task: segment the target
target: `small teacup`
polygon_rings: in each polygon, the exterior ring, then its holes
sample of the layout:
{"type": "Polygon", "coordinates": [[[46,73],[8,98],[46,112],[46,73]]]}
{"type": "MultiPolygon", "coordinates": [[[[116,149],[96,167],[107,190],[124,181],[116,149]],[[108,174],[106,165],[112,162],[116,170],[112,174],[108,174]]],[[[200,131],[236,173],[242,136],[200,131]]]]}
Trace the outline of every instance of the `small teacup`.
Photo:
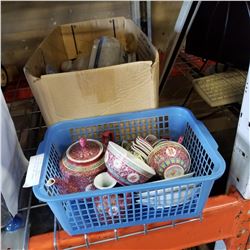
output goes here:
{"type": "MultiPolygon", "coordinates": [[[[120,194],[113,194],[109,195],[104,195],[101,197],[99,196],[94,198],[94,202],[99,216],[99,218],[101,221],[105,218],[111,222],[110,218],[117,219],[119,218],[119,216],[123,217],[125,215],[124,212],[127,207],[131,205],[131,196],[130,194],[125,196],[120,194]]],[[[103,172],[95,177],[94,182],[94,184],[95,188],[100,189],[106,189],[113,188],[117,183],[115,179],[111,176],[110,176],[108,172],[103,172]]]]}
{"type": "Polygon", "coordinates": [[[93,185],[98,189],[106,189],[113,188],[117,183],[117,182],[108,172],[104,172],[99,174],[95,177],[93,185]]]}
{"type": "Polygon", "coordinates": [[[132,200],[131,195],[130,193],[126,193],[126,195],[120,194],[114,194],[99,196],[94,198],[95,205],[100,221],[102,221],[106,219],[107,223],[112,223],[112,219],[116,221],[117,220],[119,220],[119,217],[123,219],[126,215],[126,209],[130,208],[132,204],[132,200]]]}

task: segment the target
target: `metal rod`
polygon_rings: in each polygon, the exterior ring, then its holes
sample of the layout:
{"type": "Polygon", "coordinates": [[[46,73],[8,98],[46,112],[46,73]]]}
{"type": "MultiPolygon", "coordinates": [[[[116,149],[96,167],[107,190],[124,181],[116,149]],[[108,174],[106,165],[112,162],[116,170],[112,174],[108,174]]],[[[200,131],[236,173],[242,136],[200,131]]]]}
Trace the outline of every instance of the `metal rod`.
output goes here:
{"type": "Polygon", "coordinates": [[[59,249],[57,247],[57,221],[55,215],[54,217],[54,224],[53,239],[53,246],[55,250],[59,249]]]}
{"type": "Polygon", "coordinates": [[[171,228],[174,226],[171,224],[167,224],[169,225],[165,225],[153,228],[147,230],[150,231],[148,232],[155,231],[167,228],[171,228]]]}
{"type": "MultiPolygon", "coordinates": [[[[123,249],[126,243],[127,248],[140,249],[166,249],[166,242],[168,242],[168,247],[172,249],[184,249],[199,244],[203,244],[207,242],[213,242],[219,239],[225,239],[226,245],[231,249],[237,249],[238,245],[246,246],[248,234],[245,233],[240,235],[239,232],[244,232],[241,230],[247,230],[250,216],[249,210],[250,200],[246,200],[233,188],[231,192],[229,189],[229,195],[222,195],[215,197],[210,197],[203,211],[203,219],[201,224],[199,216],[192,219],[186,219],[175,223],[177,224],[176,230],[170,227],[173,225],[170,222],[166,223],[164,227],[157,223],[160,227],[148,229],[148,231],[158,230],[159,233],[144,235],[145,240],[141,237],[131,237],[127,239],[125,244],[122,240],[110,243],[107,243],[115,239],[113,233],[114,232],[102,232],[91,235],[91,245],[97,244],[103,242],[107,242],[103,248],[110,249],[115,245],[116,249],[123,249]],[[193,237],[185,238],[188,233],[191,232],[193,237]],[[102,241],[97,242],[98,239],[103,239],[105,238],[110,238],[102,241]],[[154,241],[152,243],[152,236],[154,237],[154,241]],[[233,222],[235,227],[231,227],[233,222]],[[177,237],[179,240],[175,241],[177,237]]],[[[73,238],[70,236],[65,236],[60,245],[62,248],[75,249],[80,247],[72,247],[83,243],[83,236],[77,236],[73,238]]],[[[44,239],[44,235],[40,237],[35,237],[30,244],[32,248],[36,249],[39,248],[41,239],[44,239]]],[[[142,226],[140,227],[141,232],[137,232],[129,235],[127,233],[123,238],[144,233],[142,226]]],[[[128,232],[127,230],[119,229],[118,228],[119,238],[122,238],[121,234],[128,232]]],[[[48,249],[52,242],[47,242],[47,247],[48,249]]],[[[48,234],[48,239],[51,239],[51,234],[48,234]]],[[[135,230],[132,226],[130,230],[135,230]]],[[[79,246],[83,248],[85,245],[79,246]]],[[[101,245],[98,249],[102,249],[101,245]]],[[[149,227],[154,225],[148,225],[149,227]]]]}
{"type": "Polygon", "coordinates": [[[114,238],[110,238],[106,239],[98,241],[91,243],[89,243],[88,247],[87,244],[80,244],[80,245],[67,248],[64,248],[64,250],[69,250],[76,249],[80,248],[85,247],[89,248],[91,246],[89,245],[94,245],[107,242],[114,240],[116,239],[114,238]]]}
{"type": "Polygon", "coordinates": [[[186,2],[184,1],[175,26],[175,31],[176,29],[177,33],[175,40],[168,57],[165,63],[163,72],[160,78],[160,83],[159,90],[160,96],[162,93],[164,88],[167,83],[168,78],[173,67],[182,45],[187,33],[198,10],[200,3],[201,2],[196,2],[194,1],[190,2],[186,2]]]}
{"type": "Polygon", "coordinates": [[[65,250],[69,250],[76,249],[84,247],[86,247],[86,244],[82,244],[80,245],[66,248],[62,249],[65,250]]]}
{"type": "Polygon", "coordinates": [[[88,236],[88,234],[84,234],[84,238],[86,243],[86,247],[89,248],[90,246],[88,236]]]}
{"type": "Polygon", "coordinates": [[[84,236],[86,244],[81,244],[77,246],[73,246],[68,248],[63,249],[66,250],[71,250],[80,248],[85,247],[89,248],[92,245],[100,244],[103,243],[118,239],[125,238],[142,234],[142,235],[146,235],[148,232],[155,231],[167,228],[173,227],[173,222],[175,226],[177,225],[194,222],[200,220],[200,216],[199,218],[196,218],[188,220],[178,222],[174,222],[174,221],[170,224],[165,225],[149,229],[147,229],[148,224],[143,224],[144,230],[142,231],[138,231],[136,232],[118,236],[118,230],[116,229],[114,229],[114,233],[115,237],[113,239],[113,237],[93,242],[90,243],[88,239],[88,234],[85,234],[84,236]]]}
{"type": "Polygon", "coordinates": [[[114,229],[114,233],[116,241],[117,240],[119,240],[119,235],[118,237],[117,229],[114,229]]]}
{"type": "Polygon", "coordinates": [[[172,226],[175,227],[176,223],[175,225],[175,221],[172,221],[172,226]]]}
{"type": "Polygon", "coordinates": [[[143,231],[139,231],[132,233],[124,235],[121,235],[120,238],[124,238],[137,235],[142,234],[144,234],[144,229],[143,231]]]}
{"type": "Polygon", "coordinates": [[[90,243],[90,245],[93,245],[107,242],[114,240],[116,239],[114,238],[107,238],[109,239],[105,239],[98,241],[90,243]]]}
{"type": "Polygon", "coordinates": [[[40,207],[47,206],[47,203],[43,203],[43,204],[36,205],[29,207],[31,208],[27,207],[26,207],[18,209],[18,212],[25,211],[29,209],[39,208],[40,207]]]}
{"type": "Polygon", "coordinates": [[[141,18],[140,9],[139,1],[130,1],[131,14],[132,18],[132,19],[136,24],[139,28],[141,28],[141,24],[140,19],[141,18]]]}
{"type": "Polygon", "coordinates": [[[151,1],[146,1],[147,18],[147,29],[148,33],[147,35],[151,43],[152,41],[152,16],[151,5],[151,1]]]}
{"type": "Polygon", "coordinates": [[[26,217],[24,231],[24,237],[22,249],[24,250],[28,249],[28,245],[29,231],[29,222],[30,210],[32,195],[32,190],[30,190],[29,198],[28,203],[28,207],[26,217]]]}
{"type": "Polygon", "coordinates": [[[200,220],[200,216],[199,218],[195,218],[183,221],[177,222],[176,221],[175,225],[180,225],[193,222],[200,220]]]}

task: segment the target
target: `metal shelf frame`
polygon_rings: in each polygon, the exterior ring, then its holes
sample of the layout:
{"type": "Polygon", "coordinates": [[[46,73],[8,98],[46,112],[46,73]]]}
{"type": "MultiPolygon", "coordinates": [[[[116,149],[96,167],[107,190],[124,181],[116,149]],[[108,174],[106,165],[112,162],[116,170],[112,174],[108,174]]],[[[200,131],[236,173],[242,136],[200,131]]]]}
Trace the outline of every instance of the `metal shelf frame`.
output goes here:
{"type": "Polygon", "coordinates": [[[215,197],[209,198],[201,219],[199,218],[190,219],[190,220],[151,224],[95,233],[76,236],[70,236],[65,232],[61,230],[57,231],[57,223],[55,218],[54,227],[54,232],[31,237],[29,243],[29,250],[35,250],[40,246],[43,241],[43,249],[63,249],[67,250],[76,249],[84,249],[89,248],[94,250],[117,249],[121,250],[134,249],[182,249],[219,240],[224,239],[226,245],[228,250],[244,250],[250,248],[250,242],[248,242],[250,229],[250,200],[244,200],[235,188],[232,187],[228,195],[223,195],[215,197]]]}

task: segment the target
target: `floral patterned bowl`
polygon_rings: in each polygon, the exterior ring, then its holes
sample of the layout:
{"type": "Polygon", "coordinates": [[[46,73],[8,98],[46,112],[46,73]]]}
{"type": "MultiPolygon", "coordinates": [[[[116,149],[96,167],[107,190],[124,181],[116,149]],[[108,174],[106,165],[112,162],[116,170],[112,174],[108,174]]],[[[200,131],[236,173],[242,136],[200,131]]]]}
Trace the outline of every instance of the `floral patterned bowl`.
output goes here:
{"type": "Polygon", "coordinates": [[[188,173],[190,168],[191,160],[189,153],[185,147],[181,144],[173,141],[167,141],[162,143],[161,143],[155,147],[153,151],[150,154],[148,158],[148,164],[153,168],[154,168],[158,175],[163,178],[166,179],[173,177],[181,176],[185,174],[183,173],[188,173]]]}
{"type": "Polygon", "coordinates": [[[128,151],[115,143],[110,141],[106,151],[104,160],[109,173],[119,184],[124,185],[128,185],[144,183],[156,174],[154,169],[150,167],[143,161],[139,159],[128,151]]]}

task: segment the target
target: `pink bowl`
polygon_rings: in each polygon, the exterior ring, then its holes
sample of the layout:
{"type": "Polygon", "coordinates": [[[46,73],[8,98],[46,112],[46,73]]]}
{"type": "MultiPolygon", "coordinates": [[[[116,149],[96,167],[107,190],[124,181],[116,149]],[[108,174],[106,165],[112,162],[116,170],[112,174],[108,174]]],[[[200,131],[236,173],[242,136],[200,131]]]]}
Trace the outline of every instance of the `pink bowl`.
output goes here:
{"type": "Polygon", "coordinates": [[[115,143],[110,141],[107,148],[104,159],[107,168],[109,173],[119,184],[124,185],[128,185],[144,183],[156,174],[154,169],[150,167],[145,163],[141,160],[137,159],[136,157],[126,150],[115,143]]]}
{"type": "Polygon", "coordinates": [[[158,146],[156,146],[152,152],[150,154],[148,158],[148,164],[153,168],[154,168],[158,175],[164,178],[169,178],[169,174],[170,175],[175,178],[174,174],[179,175],[177,174],[181,175],[188,172],[190,168],[191,160],[190,156],[187,150],[184,146],[179,143],[172,141],[167,141],[163,143],[162,143],[158,146]]]}

